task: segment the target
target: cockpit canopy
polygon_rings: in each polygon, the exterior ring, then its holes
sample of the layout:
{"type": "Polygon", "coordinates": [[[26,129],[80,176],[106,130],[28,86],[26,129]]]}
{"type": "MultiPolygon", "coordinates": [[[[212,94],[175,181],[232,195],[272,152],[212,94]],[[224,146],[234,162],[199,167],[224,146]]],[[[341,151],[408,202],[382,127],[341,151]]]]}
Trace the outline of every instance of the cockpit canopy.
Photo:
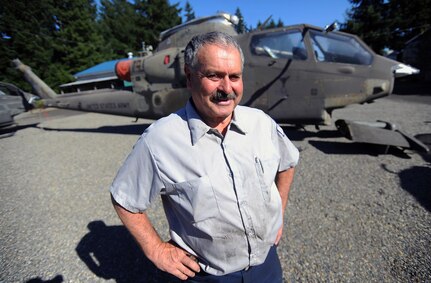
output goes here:
{"type": "MultiPolygon", "coordinates": [[[[309,34],[312,48],[314,53],[315,59],[319,62],[345,63],[349,64],[366,65],[370,65],[372,62],[373,54],[363,46],[356,37],[340,33],[326,32],[318,30],[309,29],[309,34]]],[[[299,29],[291,29],[257,34],[253,36],[250,45],[251,51],[253,55],[264,56],[275,58],[280,58],[298,60],[306,60],[308,56],[303,36],[304,32],[299,29]]]]}

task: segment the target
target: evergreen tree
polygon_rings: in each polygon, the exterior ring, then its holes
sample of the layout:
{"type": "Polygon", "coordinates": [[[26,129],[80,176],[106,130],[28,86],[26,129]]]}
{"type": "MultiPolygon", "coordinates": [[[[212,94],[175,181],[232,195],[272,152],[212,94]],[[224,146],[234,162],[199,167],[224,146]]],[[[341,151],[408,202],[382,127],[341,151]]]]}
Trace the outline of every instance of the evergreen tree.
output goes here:
{"type": "Polygon", "coordinates": [[[96,6],[93,0],[35,0],[33,1],[5,1],[0,10],[1,46],[0,79],[15,83],[26,90],[30,90],[28,85],[24,81],[21,74],[10,67],[10,59],[19,58],[26,64],[33,68],[38,75],[49,85],[56,89],[58,85],[73,80],[72,74],[107,59],[111,56],[98,30],[94,20],[96,16],[96,6]]]}
{"type": "Polygon", "coordinates": [[[265,28],[266,29],[271,29],[276,27],[276,26],[275,22],[272,18],[265,28]]]}
{"type": "Polygon", "coordinates": [[[262,22],[259,20],[257,23],[257,27],[256,25],[257,29],[262,29],[263,27],[262,26],[262,22]]]}
{"type": "Polygon", "coordinates": [[[159,33],[181,23],[182,21],[180,16],[181,8],[177,8],[179,4],[170,5],[168,0],[136,0],[135,7],[138,14],[138,18],[136,23],[139,28],[139,31],[136,37],[147,45],[152,45],[154,48],[157,44],[159,39],[159,33]]]}
{"type": "Polygon", "coordinates": [[[80,71],[103,61],[113,56],[110,51],[106,49],[105,43],[97,28],[95,20],[97,13],[96,5],[93,0],[62,0],[60,1],[54,1],[55,5],[55,16],[57,28],[54,40],[54,61],[64,66],[68,73],[74,73],[80,71]]]}
{"type": "Polygon", "coordinates": [[[389,2],[389,14],[388,16],[391,20],[391,24],[390,28],[391,32],[390,37],[389,47],[396,50],[401,50],[407,41],[431,28],[431,0],[417,0],[413,1],[409,0],[393,0],[389,2]]]}
{"type": "Polygon", "coordinates": [[[134,53],[141,50],[141,40],[137,38],[140,28],[137,24],[138,17],[135,11],[135,6],[127,0],[102,0],[101,3],[100,12],[99,27],[107,45],[113,53],[112,59],[126,57],[128,52],[132,52],[134,53]]]}
{"type": "Polygon", "coordinates": [[[398,50],[402,49],[406,41],[423,32],[431,27],[431,0],[392,0],[388,1],[382,0],[349,0],[353,6],[347,14],[347,22],[341,26],[342,30],[355,34],[362,38],[373,50],[379,53],[383,53],[383,49],[387,47],[393,49],[398,50]]]}
{"type": "Polygon", "coordinates": [[[277,24],[272,18],[271,20],[270,18],[266,20],[266,23],[261,23],[260,19],[257,24],[257,28],[262,29],[260,30],[266,29],[270,29],[275,28],[284,27],[284,25],[283,21],[279,18],[277,22],[277,24]],[[261,26],[264,24],[265,24],[265,26],[261,26]]]}
{"type": "Polygon", "coordinates": [[[276,24],[272,18],[268,25],[264,28],[266,29],[269,29],[283,27],[284,25],[284,24],[280,18],[276,24]]]}
{"type": "Polygon", "coordinates": [[[186,1],[185,8],[185,12],[186,22],[188,22],[194,19],[195,19],[195,14],[192,7],[189,2],[190,1],[186,1]]]}
{"type": "Polygon", "coordinates": [[[11,67],[11,59],[18,58],[33,68],[40,70],[40,76],[50,79],[51,75],[46,66],[50,64],[53,52],[53,34],[55,30],[54,20],[52,16],[53,12],[52,0],[36,0],[26,2],[20,1],[2,1],[0,8],[0,81],[5,81],[13,83],[28,91],[31,90],[28,84],[22,79],[22,75],[11,67]]]}
{"type": "Polygon", "coordinates": [[[284,23],[283,22],[281,19],[279,19],[276,25],[277,28],[284,27],[284,23]]]}
{"type": "Polygon", "coordinates": [[[383,0],[349,0],[353,5],[351,11],[347,13],[348,19],[346,23],[340,28],[343,30],[359,36],[376,52],[381,53],[389,41],[390,35],[390,27],[388,19],[388,4],[383,0]]]}
{"type": "Polygon", "coordinates": [[[235,14],[238,18],[238,23],[235,28],[238,33],[241,34],[246,32],[247,28],[246,29],[246,24],[243,17],[239,7],[237,7],[235,13],[235,14]]]}

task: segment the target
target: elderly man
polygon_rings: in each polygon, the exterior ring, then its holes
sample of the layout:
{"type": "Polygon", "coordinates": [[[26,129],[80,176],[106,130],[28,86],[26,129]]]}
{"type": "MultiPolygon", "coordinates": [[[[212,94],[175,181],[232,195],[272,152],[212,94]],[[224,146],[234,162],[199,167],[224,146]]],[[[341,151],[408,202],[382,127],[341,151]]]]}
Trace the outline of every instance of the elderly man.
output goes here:
{"type": "Polygon", "coordinates": [[[241,49],[231,36],[217,32],[195,36],[185,49],[185,73],[191,98],[185,107],[177,112],[155,122],[140,137],[112,184],[111,191],[114,206],[121,220],[137,241],[145,254],[158,268],[190,282],[282,282],[282,271],[275,247],[281,238],[284,212],[295,166],[299,156],[298,151],[273,120],[260,110],[238,106],[243,93],[242,73],[244,61],[241,49]],[[171,240],[167,242],[162,241],[152,226],[145,212],[149,205],[160,194],[170,229],[171,240]]]}

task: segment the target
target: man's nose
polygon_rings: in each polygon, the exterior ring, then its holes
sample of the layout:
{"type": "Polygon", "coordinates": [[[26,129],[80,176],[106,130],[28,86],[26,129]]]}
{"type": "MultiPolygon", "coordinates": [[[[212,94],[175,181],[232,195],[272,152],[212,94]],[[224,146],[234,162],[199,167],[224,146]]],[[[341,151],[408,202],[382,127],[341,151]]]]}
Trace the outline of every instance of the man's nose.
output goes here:
{"type": "Polygon", "coordinates": [[[225,76],[221,81],[219,86],[221,90],[228,94],[233,92],[231,91],[233,91],[231,82],[229,76],[225,76]]]}

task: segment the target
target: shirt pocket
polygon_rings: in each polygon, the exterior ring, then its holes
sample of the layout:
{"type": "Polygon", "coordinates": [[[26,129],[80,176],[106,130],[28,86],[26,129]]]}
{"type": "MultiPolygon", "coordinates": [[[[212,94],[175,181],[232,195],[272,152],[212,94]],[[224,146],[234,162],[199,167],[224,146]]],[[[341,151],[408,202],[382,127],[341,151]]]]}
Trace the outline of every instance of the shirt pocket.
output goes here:
{"type": "Polygon", "coordinates": [[[278,170],[279,158],[275,157],[267,159],[260,159],[259,157],[255,157],[254,161],[255,163],[255,167],[261,190],[264,201],[271,201],[271,189],[273,182],[274,184],[276,174],[278,170]]]}
{"type": "Polygon", "coordinates": [[[166,192],[170,197],[179,207],[175,208],[184,213],[188,214],[188,219],[192,219],[192,222],[196,223],[207,219],[217,217],[219,214],[219,208],[212,185],[208,176],[204,176],[199,178],[177,183],[166,185],[166,192]]]}

